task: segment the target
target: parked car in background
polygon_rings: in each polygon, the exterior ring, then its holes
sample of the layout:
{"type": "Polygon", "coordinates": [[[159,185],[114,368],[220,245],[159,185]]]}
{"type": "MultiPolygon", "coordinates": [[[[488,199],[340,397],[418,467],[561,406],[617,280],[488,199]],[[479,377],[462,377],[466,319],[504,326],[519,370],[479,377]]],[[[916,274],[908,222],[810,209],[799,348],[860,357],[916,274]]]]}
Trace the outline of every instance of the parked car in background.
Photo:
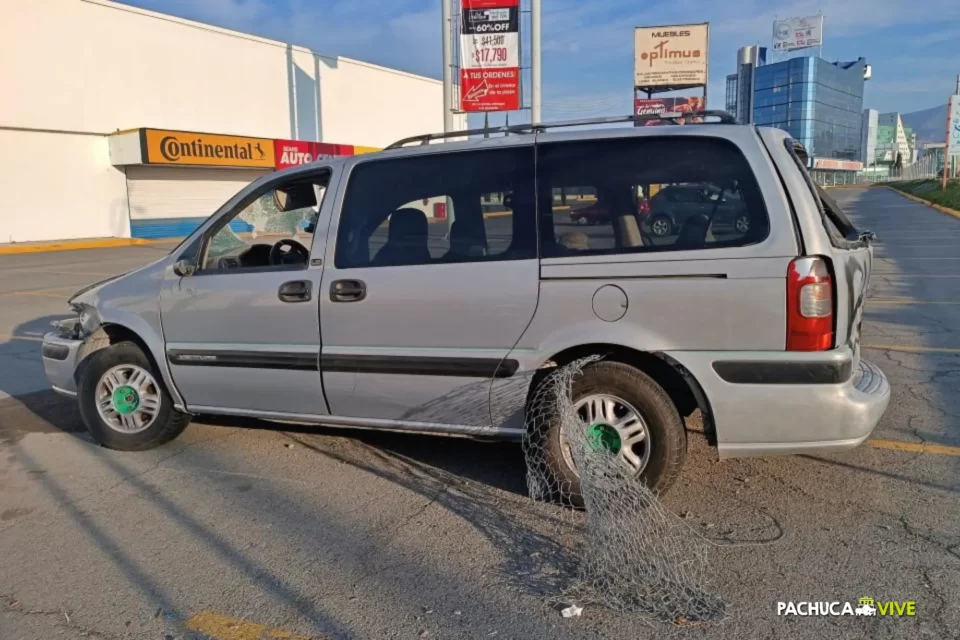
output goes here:
{"type": "Polygon", "coordinates": [[[750,216],[738,192],[734,186],[723,188],[707,184],[688,184],[667,185],[654,195],[650,201],[647,223],[650,232],[657,237],[669,236],[679,232],[685,222],[693,216],[707,216],[714,232],[732,229],[737,232],[745,234],[750,230],[750,216]]]}
{"type": "MultiPolygon", "coordinates": [[[[591,204],[579,207],[572,208],[569,215],[572,222],[581,225],[589,225],[609,223],[611,219],[608,210],[601,201],[598,199],[591,204]]],[[[638,217],[641,220],[651,211],[650,202],[645,198],[637,198],[636,210],[638,217]]]]}

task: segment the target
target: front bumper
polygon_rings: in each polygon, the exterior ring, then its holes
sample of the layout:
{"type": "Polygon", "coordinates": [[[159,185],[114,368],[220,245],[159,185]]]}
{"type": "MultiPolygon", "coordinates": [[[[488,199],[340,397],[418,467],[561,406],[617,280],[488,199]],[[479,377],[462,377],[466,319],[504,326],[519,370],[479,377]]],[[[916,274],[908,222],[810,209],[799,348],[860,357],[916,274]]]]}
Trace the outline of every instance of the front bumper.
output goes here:
{"type": "Polygon", "coordinates": [[[84,342],[83,340],[61,337],[58,332],[50,332],[44,336],[42,348],[42,358],[45,374],[54,391],[67,396],[76,397],[77,393],[76,369],[79,363],[79,351],[84,342]]]}
{"type": "Polygon", "coordinates": [[[855,357],[850,349],[844,348],[822,353],[799,353],[767,352],[763,353],[675,352],[669,354],[688,369],[700,384],[711,406],[720,458],[829,452],[855,448],[866,440],[875,428],[890,402],[890,387],[885,375],[876,365],[855,357]],[[793,362],[820,363],[829,369],[853,371],[847,379],[833,383],[813,383],[796,382],[777,384],[730,383],[722,379],[712,365],[719,360],[727,361],[739,357],[746,363],[785,361],[785,355],[793,362]]]}

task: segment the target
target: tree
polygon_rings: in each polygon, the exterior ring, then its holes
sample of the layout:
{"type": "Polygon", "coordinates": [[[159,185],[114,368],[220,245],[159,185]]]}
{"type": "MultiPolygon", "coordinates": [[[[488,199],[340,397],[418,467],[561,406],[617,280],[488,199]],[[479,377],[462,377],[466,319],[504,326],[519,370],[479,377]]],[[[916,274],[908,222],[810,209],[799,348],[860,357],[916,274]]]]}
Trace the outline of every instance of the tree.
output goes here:
{"type": "Polygon", "coordinates": [[[896,156],[895,165],[895,169],[898,171],[902,171],[903,166],[903,162],[902,153],[898,152],[896,156]]]}

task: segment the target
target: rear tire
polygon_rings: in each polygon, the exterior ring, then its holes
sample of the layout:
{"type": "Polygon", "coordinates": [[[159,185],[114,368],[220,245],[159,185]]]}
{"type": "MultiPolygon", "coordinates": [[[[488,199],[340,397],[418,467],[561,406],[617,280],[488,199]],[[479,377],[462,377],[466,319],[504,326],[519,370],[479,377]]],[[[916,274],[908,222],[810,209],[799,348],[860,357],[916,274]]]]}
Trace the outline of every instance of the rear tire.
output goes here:
{"type": "Polygon", "coordinates": [[[160,376],[139,346],[132,342],[122,342],[95,351],[84,360],[78,386],[78,399],[82,418],[92,437],[99,443],[108,448],[126,451],[140,451],[157,447],[177,437],[190,422],[190,416],[176,410],[160,376]]]}
{"type": "Polygon", "coordinates": [[[751,224],[751,218],[746,215],[742,215],[735,218],[734,226],[737,232],[745,234],[749,232],[751,224]]]}
{"type": "Polygon", "coordinates": [[[673,224],[671,219],[665,215],[659,215],[654,217],[650,221],[650,228],[653,235],[657,237],[665,237],[671,235],[673,232],[673,224]]]}
{"type": "MultiPolygon", "coordinates": [[[[648,434],[649,456],[645,465],[636,478],[656,493],[664,493],[679,476],[686,454],[687,444],[684,424],[674,404],[662,387],[646,374],[627,364],[613,361],[599,361],[585,367],[581,375],[574,379],[572,387],[573,404],[589,396],[599,394],[616,396],[635,408],[645,424],[648,434]]],[[[568,455],[564,454],[564,439],[561,433],[561,422],[554,412],[543,418],[548,423],[539,425],[541,443],[535,443],[545,448],[545,466],[553,492],[553,499],[575,507],[584,507],[580,479],[568,455]]]]}

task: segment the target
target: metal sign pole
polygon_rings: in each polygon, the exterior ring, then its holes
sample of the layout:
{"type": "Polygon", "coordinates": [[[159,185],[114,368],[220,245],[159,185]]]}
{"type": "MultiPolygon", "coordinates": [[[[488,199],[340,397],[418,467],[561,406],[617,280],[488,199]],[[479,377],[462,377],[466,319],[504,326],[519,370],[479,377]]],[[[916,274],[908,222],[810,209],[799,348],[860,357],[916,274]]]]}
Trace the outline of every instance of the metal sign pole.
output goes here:
{"type": "Polygon", "coordinates": [[[453,130],[452,99],[453,95],[452,68],[452,37],[451,4],[452,0],[441,0],[442,14],[442,53],[443,75],[443,129],[445,133],[453,130]]]}
{"type": "Polygon", "coordinates": [[[541,72],[541,0],[531,0],[531,123],[541,123],[541,87],[542,83],[541,72]]]}

